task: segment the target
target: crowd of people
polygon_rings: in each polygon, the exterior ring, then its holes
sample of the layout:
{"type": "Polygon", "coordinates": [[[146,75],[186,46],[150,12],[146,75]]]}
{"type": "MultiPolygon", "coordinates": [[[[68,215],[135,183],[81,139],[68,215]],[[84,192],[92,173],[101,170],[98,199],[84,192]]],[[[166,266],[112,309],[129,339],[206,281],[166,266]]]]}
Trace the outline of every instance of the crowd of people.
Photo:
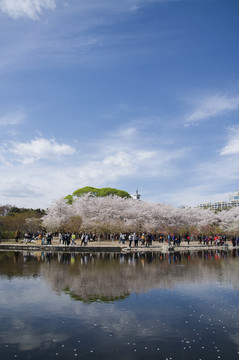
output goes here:
{"type": "MultiPolygon", "coordinates": [[[[230,240],[233,246],[234,247],[239,246],[239,236],[233,236],[229,238],[225,235],[204,235],[200,234],[196,236],[188,233],[183,235],[171,233],[167,235],[162,234],[140,233],[135,232],[131,233],[122,232],[118,234],[111,234],[111,233],[100,235],[90,232],[77,233],[65,232],[54,233],[50,232],[42,232],[32,233],[26,232],[24,235],[24,240],[26,243],[40,240],[42,245],[52,245],[53,237],[58,237],[59,244],[67,246],[72,245],[76,245],[76,239],[80,239],[80,246],[87,246],[88,242],[93,242],[99,240],[109,240],[117,242],[120,244],[126,244],[130,247],[144,246],[147,247],[151,246],[154,242],[162,243],[166,243],[170,246],[180,246],[182,241],[186,242],[189,246],[192,243],[196,243],[207,246],[212,245],[223,246],[230,240]]],[[[15,241],[18,242],[21,233],[17,230],[15,234],[15,241]]]]}
{"type": "Polygon", "coordinates": [[[128,234],[124,233],[120,233],[119,238],[119,243],[125,244],[126,240],[128,241],[129,245],[129,247],[135,246],[136,247],[140,245],[144,245],[147,247],[149,247],[156,239],[154,235],[150,233],[149,234],[141,233],[143,234],[135,233],[136,232],[128,234]]]}
{"type": "MultiPolygon", "coordinates": [[[[216,235],[212,235],[208,236],[199,234],[201,235],[194,236],[196,235],[185,234],[183,237],[179,234],[169,234],[166,236],[161,234],[157,235],[149,234],[139,234],[135,233],[131,234],[123,234],[121,233],[119,237],[119,243],[125,244],[127,239],[129,243],[129,247],[133,246],[144,245],[148,247],[152,245],[153,241],[157,241],[161,243],[167,242],[169,246],[173,245],[174,246],[180,246],[182,240],[187,242],[188,246],[192,242],[205,245],[214,245],[221,246],[227,244],[227,236],[225,235],[220,236],[216,235]]],[[[239,246],[239,237],[234,236],[231,239],[233,246],[239,246]]]]}

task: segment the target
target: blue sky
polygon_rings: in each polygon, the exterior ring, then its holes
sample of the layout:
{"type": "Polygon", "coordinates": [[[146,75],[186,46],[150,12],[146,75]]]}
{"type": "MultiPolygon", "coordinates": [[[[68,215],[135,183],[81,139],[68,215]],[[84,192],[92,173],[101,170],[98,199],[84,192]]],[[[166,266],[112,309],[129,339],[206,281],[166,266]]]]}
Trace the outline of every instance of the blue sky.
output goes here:
{"type": "Polygon", "coordinates": [[[138,188],[143,200],[181,205],[194,205],[206,201],[227,200],[229,193],[239,188],[239,4],[238,0],[67,0],[0,0],[0,204],[46,208],[54,200],[66,195],[83,186],[113,187],[125,190],[132,194],[138,188]]]}

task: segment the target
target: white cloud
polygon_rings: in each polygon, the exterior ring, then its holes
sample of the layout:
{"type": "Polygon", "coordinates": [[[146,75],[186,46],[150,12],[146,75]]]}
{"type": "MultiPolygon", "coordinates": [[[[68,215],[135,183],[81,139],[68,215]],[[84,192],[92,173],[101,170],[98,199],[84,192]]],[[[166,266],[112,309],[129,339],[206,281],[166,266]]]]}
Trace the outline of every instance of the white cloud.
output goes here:
{"type": "Polygon", "coordinates": [[[210,96],[199,101],[197,108],[184,120],[187,125],[193,123],[197,122],[221,115],[226,112],[235,110],[239,109],[239,95],[234,96],[230,96],[226,95],[216,94],[217,95],[210,96]]]}
{"type": "Polygon", "coordinates": [[[217,156],[207,161],[197,162],[195,166],[191,168],[191,175],[186,170],[185,175],[187,174],[187,179],[186,183],[180,183],[175,191],[175,189],[169,192],[165,191],[158,201],[170,202],[176,205],[184,205],[195,206],[201,203],[209,202],[222,201],[228,200],[229,193],[231,193],[238,188],[239,174],[239,170],[234,157],[230,158],[226,157],[217,156]]]}
{"type": "Polygon", "coordinates": [[[0,126],[3,126],[16,125],[21,122],[26,118],[26,114],[21,110],[15,110],[17,111],[10,112],[4,115],[0,116],[0,126]]]}
{"type": "Polygon", "coordinates": [[[37,138],[28,143],[12,142],[12,148],[9,150],[13,153],[19,158],[21,162],[26,163],[31,163],[36,160],[43,159],[48,159],[53,156],[64,155],[72,155],[75,153],[75,149],[69,145],[65,144],[59,144],[53,139],[50,140],[42,138],[37,138]]]}
{"type": "Polygon", "coordinates": [[[81,143],[82,152],[80,158],[72,146],[43,138],[37,138],[29,142],[6,142],[0,148],[0,172],[4,172],[4,178],[0,178],[0,191],[2,195],[1,202],[27,207],[47,207],[54,200],[71,193],[78,188],[88,185],[99,187],[104,186],[118,187],[130,191],[127,183],[144,182],[160,176],[160,180],[178,172],[176,160],[185,156],[185,150],[178,147],[176,152],[174,148],[164,148],[155,144],[152,138],[150,142],[145,140],[145,131],[138,129],[133,130],[130,126],[125,128],[126,134],[116,129],[113,137],[111,131],[95,143],[81,143]],[[66,158],[61,155],[72,155],[66,158]]]}
{"type": "Polygon", "coordinates": [[[4,147],[0,147],[0,165],[2,165],[6,168],[12,165],[11,164],[5,157],[4,154],[5,150],[4,147]]]}
{"type": "Polygon", "coordinates": [[[97,145],[97,149],[92,151],[96,154],[96,159],[92,161],[92,155],[90,160],[85,162],[82,166],[75,167],[74,171],[77,181],[85,185],[93,184],[95,186],[99,186],[111,183],[126,181],[134,179],[147,179],[154,178],[160,175],[161,178],[170,176],[178,171],[175,161],[185,156],[185,149],[178,148],[177,151],[169,149],[160,149],[156,146],[155,148],[150,148],[149,144],[145,141],[144,135],[139,132],[135,133],[133,141],[129,140],[127,137],[122,137],[121,131],[116,131],[113,138],[112,138],[110,133],[108,138],[104,138],[104,141],[97,145]]]}
{"type": "Polygon", "coordinates": [[[123,152],[118,152],[111,156],[106,157],[103,161],[103,164],[113,166],[118,166],[122,168],[130,168],[132,165],[134,159],[133,158],[131,154],[128,154],[122,151],[123,152]]]}
{"type": "Polygon", "coordinates": [[[17,19],[23,17],[27,17],[34,20],[37,19],[44,9],[53,9],[57,6],[56,5],[54,0],[0,0],[0,10],[5,13],[9,16],[15,19],[17,19]]]}
{"type": "Polygon", "coordinates": [[[14,197],[19,198],[25,198],[32,197],[36,198],[42,196],[43,196],[44,192],[26,182],[11,180],[4,184],[4,186],[1,191],[3,196],[14,198],[14,197]]]}
{"type": "Polygon", "coordinates": [[[202,182],[202,184],[192,186],[171,192],[167,192],[160,196],[159,201],[164,202],[171,203],[177,206],[196,206],[202,203],[221,201],[228,200],[229,193],[225,193],[215,192],[215,185],[210,182],[202,182]]]}
{"type": "Polygon", "coordinates": [[[231,129],[231,132],[228,143],[227,144],[221,151],[220,154],[223,155],[228,155],[239,154],[239,126],[236,127],[231,129]]]}

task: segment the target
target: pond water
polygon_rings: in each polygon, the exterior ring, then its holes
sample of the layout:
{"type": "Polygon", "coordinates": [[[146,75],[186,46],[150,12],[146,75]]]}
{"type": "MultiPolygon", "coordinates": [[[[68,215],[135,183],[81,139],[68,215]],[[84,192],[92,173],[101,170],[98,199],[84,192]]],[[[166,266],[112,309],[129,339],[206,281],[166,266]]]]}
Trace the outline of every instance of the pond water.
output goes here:
{"type": "Polygon", "coordinates": [[[63,359],[139,359],[198,360],[225,359],[230,360],[239,359],[239,252],[202,251],[170,255],[157,253],[133,254],[98,253],[92,254],[21,252],[0,252],[0,359],[63,359]]]}

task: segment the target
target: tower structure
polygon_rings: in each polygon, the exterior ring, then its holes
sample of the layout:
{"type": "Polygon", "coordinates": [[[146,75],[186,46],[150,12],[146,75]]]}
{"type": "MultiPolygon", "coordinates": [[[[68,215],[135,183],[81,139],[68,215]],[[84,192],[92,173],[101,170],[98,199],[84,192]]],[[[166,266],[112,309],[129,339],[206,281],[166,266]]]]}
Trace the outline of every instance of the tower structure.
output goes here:
{"type": "Polygon", "coordinates": [[[140,200],[141,195],[139,193],[137,188],[136,190],[136,194],[131,196],[134,198],[132,199],[139,200],[140,200]]]}

